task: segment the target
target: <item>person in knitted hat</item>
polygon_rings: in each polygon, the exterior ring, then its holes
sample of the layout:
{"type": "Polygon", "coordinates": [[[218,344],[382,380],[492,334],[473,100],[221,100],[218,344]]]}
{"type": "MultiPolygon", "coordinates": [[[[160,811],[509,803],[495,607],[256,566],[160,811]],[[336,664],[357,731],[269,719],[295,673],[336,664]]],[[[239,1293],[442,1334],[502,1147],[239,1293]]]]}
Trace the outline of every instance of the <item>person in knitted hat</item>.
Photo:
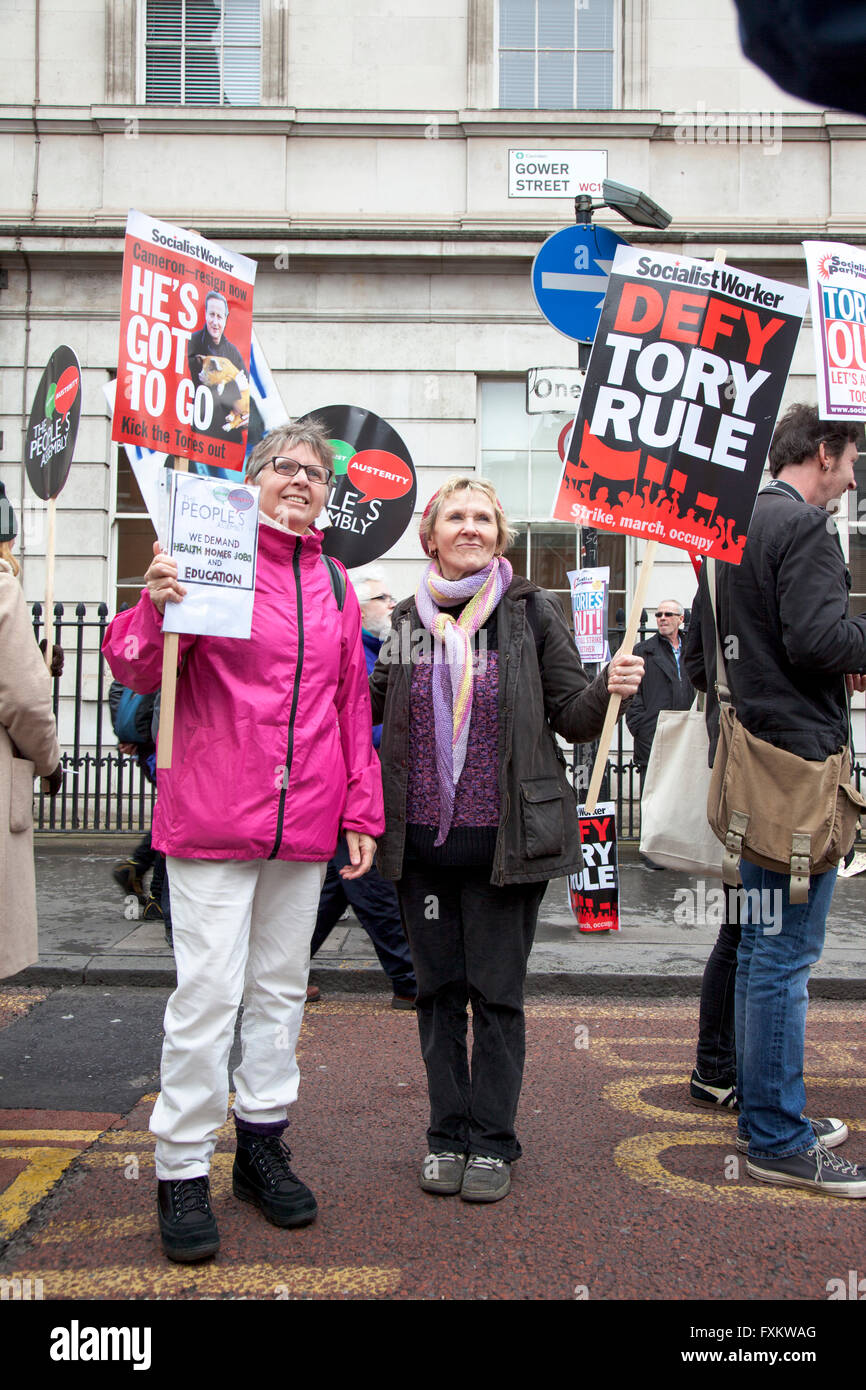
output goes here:
{"type": "Polygon", "coordinates": [[[522,1153],[515,1131],[525,1052],[523,986],[540,904],[549,880],[582,868],[575,801],[555,735],[587,743],[602,730],[610,694],[632,697],[644,672],[641,658],[618,653],[594,681],[586,675],[557,597],[514,573],[505,553],[513,535],[493,486],[483,478],[450,478],[430,501],[422,517],[419,540],[430,560],[414,597],[399,603],[371,679],[374,724],[384,719],[381,746],[386,826],[377,857],[381,875],[395,880],[418,983],[417,1016],[430,1100],[428,1147],[419,1178],[424,1191],[479,1202],[496,1202],[510,1192],[511,1165],[522,1153]],[[467,1004],[472,1006],[473,1048],[467,1056],[467,1004]]]}

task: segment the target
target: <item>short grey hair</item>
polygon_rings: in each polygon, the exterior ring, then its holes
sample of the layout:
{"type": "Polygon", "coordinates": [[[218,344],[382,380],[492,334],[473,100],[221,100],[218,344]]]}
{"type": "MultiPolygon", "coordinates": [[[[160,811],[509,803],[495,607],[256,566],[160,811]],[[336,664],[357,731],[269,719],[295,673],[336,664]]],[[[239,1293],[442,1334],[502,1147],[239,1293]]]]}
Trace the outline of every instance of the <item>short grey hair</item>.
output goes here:
{"type": "Polygon", "coordinates": [[[223,294],[215,290],[211,290],[206,294],[205,303],[205,309],[207,308],[207,304],[213,299],[219,300],[225,305],[226,317],[229,313],[229,307],[227,299],[223,294]]]}
{"type": "Polygon", "coordinates": [[[351,576],[351,581],[360,604],[364,605],[379,593],[387,590],[387,581],[383,570],[379,568],[368,568],[357,576],[351,576]]]}
{"type": "Polygon", "coordinates": [[[255,447],[246,466],[246,478],[253,482],[272,459],[288,448],[301,444],[305,444],[329,472],[334,473],[334,450],[330,442],[327,427],[315,416],[276,427],[263,437],[255,447]]]}

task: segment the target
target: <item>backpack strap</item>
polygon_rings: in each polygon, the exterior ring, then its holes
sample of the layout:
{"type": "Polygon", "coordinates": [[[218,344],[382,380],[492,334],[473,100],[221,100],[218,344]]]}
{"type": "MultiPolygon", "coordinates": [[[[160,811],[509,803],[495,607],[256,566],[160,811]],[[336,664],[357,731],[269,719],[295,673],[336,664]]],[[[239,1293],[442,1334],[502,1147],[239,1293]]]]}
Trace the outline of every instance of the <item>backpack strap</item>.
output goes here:
{"type": "Polygon", "coordinates": [[[331,587],[340,612],[342,612],[345,604],[347,582],[345,573],[342,568],[332,557],[322,554],[322,559],[328,570],[331,587]]]}

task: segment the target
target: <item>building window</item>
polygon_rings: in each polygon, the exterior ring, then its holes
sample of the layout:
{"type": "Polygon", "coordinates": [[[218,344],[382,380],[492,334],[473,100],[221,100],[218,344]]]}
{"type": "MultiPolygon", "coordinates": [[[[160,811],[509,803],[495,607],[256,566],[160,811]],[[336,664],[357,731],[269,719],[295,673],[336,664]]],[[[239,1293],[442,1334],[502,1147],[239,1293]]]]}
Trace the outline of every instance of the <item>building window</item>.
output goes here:
{"type": "MultiPolygon", "coordinates": [[[[481,382],[481,445],[480,472],[494,484],[509,522],[519,533],[508,555],[515,572],[558,594],[570,627],[572,620],[568,572],[580,568],[580,530],[573,525],[549,520],[562,463],[557,448],[560,432],[571,424],[572,416],[560,414],[526,414],[526,380],[481,382]]],[[[617,609],[625,606],[625,536],[598,532],[598,566],[610,566],[609,623],[613,622],[617,609]]]]}
{"type": "Polygon", "coordinates": [[[499,106],[505,108],[565,110],[569,109],[592,110],[611,109],[614,101],[614,0],[499,0],[498,18],[499,106]]]}
{"type": "Polygon", "coordinates": [[[261,0],[145,0],[145,102],[150,105],[224,105],[255,106],[261,102],[261,0]]]}

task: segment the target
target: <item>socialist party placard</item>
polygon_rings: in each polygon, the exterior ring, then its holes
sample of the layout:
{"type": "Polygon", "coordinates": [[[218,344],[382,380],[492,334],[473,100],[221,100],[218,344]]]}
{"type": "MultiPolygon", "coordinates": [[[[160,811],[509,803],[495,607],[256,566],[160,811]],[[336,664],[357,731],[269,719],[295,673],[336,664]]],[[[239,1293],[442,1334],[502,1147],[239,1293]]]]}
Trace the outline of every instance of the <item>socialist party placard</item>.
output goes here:
{"type": "Polygon", "coordinates": [[[825,419],[866,420],[866,249],[840,243],[803,242],[806,257],[810,287],[819,415],[825,419]]]}
{"type": "Polygon", "coordinates": [[[250,409],[249,369],[255,263],[197,235],[131,210],[127,222],[123,269],[117,390],[111,439],[242,474],[250,409]]]}
{"type": "Polygon", "coordinates": [[[716,263],[623,247],[617,251],[587,373],[585,387],[552,512],[556,519],[658,541],[732,563],[740,563],[753,507],[807,300],[807,291],[716,263]]]}

